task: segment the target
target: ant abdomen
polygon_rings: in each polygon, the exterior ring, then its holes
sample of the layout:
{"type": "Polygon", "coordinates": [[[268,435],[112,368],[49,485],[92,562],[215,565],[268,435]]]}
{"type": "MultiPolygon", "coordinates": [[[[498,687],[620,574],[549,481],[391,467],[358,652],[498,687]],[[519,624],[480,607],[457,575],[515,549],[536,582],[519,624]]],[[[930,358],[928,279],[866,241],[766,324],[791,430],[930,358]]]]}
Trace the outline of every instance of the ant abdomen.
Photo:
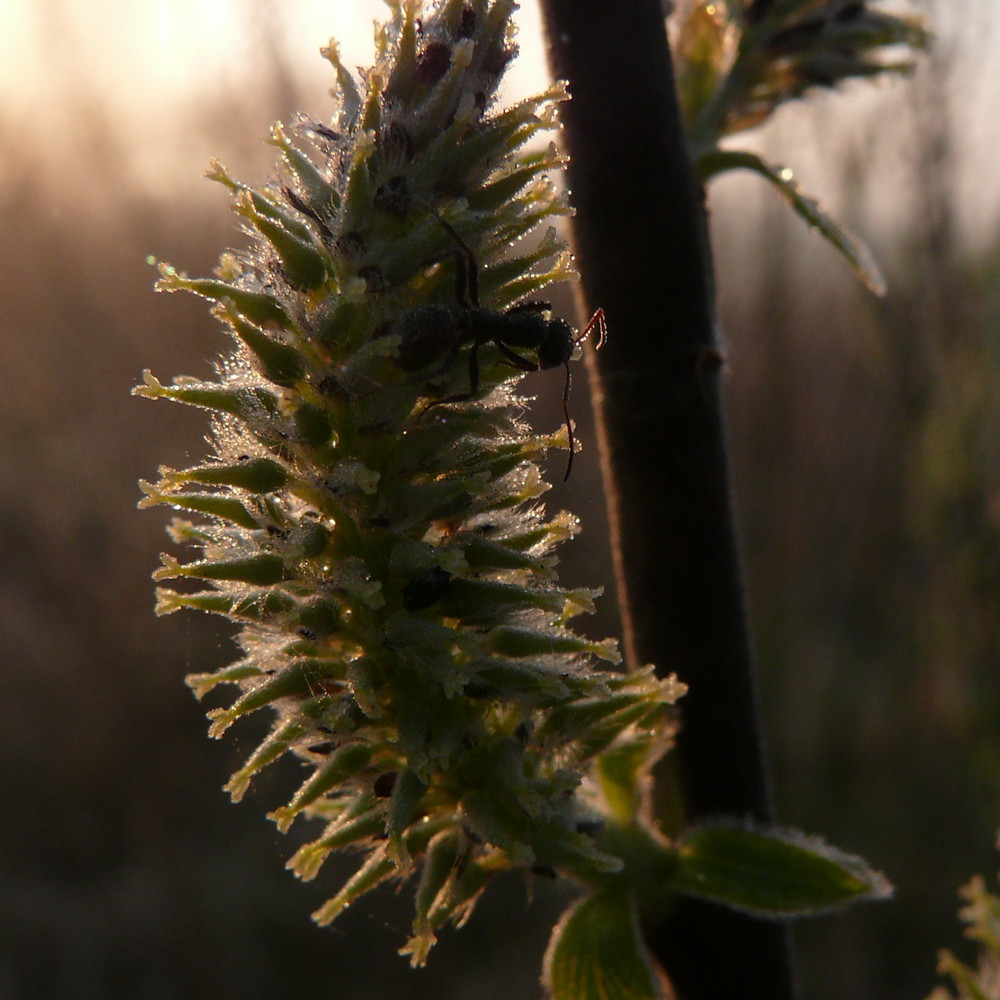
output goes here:
{"type": "Polygon", "coordinates": [[[398,366],[405,372],[415,372],[444,357],[453,347],[456,341],[456,319],[453,310],[443,305],[427,304],[415,308],[403,314],[394,326],[394,331],[401,338],[396,360],[398,366]]]}

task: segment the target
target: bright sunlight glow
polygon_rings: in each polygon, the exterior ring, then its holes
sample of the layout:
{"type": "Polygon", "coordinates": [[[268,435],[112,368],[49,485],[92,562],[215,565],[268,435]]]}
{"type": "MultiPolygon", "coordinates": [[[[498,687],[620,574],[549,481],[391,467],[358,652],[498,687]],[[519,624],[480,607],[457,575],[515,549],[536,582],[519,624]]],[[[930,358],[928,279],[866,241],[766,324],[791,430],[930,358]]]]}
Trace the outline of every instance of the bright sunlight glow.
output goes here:
{"type": "MultiPolygon", "coordinates": [[[[333,77],[329,66],[319,55],[319,49],[335,36],[347,65],[367,65],[373,53],[373,22],[388,14],[383,0],[159,0],[128,4],[113,0],[47,0],[0,0],[5,32],[0,33],[0,93],[8,122],[25,134],[67,145],[74,133],[95,118],[123,139],[131,161],[121,166],[146,188],[161,189],[182,170],[201,170],[220,141],[197,134],[204,104],[231,103],[235,112],[254,105],[261,80],[277,65],[301,93],[311,95],[303,111],[324,118],[331,110],[327,95],[333,77]]],[[[546,78],[537,0],[523,0],[518,17],[522,53],[507,82],[504,99],[509,102],[545,87],[546,78]]],[[[234,114],[233,128],[251,129],[251,121],[234,114]]],[[[254,134],[264,138],[271,121],[260,120],[254,134]]]]}

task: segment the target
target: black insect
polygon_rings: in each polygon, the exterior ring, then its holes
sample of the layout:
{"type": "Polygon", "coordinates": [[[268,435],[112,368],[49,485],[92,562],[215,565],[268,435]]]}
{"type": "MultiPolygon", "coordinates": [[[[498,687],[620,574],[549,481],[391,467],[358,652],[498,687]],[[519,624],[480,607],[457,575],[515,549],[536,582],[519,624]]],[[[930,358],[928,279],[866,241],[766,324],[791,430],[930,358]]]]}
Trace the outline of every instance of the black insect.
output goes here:
{"type": "Polygon", "coordinates": [[[568,408],[571,381],[570,360],[576,347],[596,329],[598,336],[597,349],[605,343],[607,332],[603,309],[597,309],[580,334],[576,335],[566,320],[551,317],[551,303],[543,301],[522,301],[501,312],[482,307],[479,298],[479,268],[472,251],[454,227],[435,213],[439,222],[458,248],[455,252],[457,306],[428,304],[409,311],[396,323],[395,332],[401,337],[397,363],[405,372],[416,372],[445,356],[438,367],[425,380],[446,372],[455,364],[462,348],[468,345],[469,392],[434,400],[432,406],[469,400],[477,395],[480,386],[479,349],[492,343],[510,366],[526,372],[565,366],[566,376],[562,402],[569,443],[569,455],[564,481],[569,478],[573,465],[575,438],[568,408]],[[517,351],[534,351],[534,359],[525,356],[517,351]]]}

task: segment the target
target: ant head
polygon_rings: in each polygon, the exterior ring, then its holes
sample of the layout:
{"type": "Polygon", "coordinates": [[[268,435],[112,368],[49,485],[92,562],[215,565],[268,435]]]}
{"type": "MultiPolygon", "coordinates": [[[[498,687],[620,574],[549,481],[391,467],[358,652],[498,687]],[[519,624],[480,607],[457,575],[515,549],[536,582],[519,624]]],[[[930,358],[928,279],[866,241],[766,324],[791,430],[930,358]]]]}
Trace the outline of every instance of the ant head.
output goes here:
{"type": "Polygon", "coordinates": [[[565,320],[559,319],[547,320],[545,339],[537,346],[537,356],[539,367],[545,369],[567,364],[571,358],[576,344],[572,328],[565,320]]]}

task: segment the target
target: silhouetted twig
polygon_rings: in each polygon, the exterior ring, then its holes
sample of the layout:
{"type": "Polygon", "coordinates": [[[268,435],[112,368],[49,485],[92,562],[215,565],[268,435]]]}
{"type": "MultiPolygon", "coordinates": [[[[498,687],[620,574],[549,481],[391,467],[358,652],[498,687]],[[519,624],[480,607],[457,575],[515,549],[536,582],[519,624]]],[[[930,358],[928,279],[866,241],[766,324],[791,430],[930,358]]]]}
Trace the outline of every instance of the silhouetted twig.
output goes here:
{"type": "MultiPolygon", "coordinates": [[[[770,799],[758,732],[754,676],[731,511],[718,381],[721,358],[716,341],[713,279],[702,194],[692,174],[676,97],[661,5],[657,0],[542,0],[553,74],[569,81],[573,99],[563,112],[575,222],[575,241],[586,303],[606,309],[611,339],[591,366],[627,659],[632,667],[652,661],[692,686],[684,701],[677,759],[687,821],[721,814],[771,819],[770,799]]],[[[785,998],[793,995],[785,930],[714,906],[684,903],[648,933],[649,944],[683,1000],[713,1000],[725,996],[785,998]]]]}

